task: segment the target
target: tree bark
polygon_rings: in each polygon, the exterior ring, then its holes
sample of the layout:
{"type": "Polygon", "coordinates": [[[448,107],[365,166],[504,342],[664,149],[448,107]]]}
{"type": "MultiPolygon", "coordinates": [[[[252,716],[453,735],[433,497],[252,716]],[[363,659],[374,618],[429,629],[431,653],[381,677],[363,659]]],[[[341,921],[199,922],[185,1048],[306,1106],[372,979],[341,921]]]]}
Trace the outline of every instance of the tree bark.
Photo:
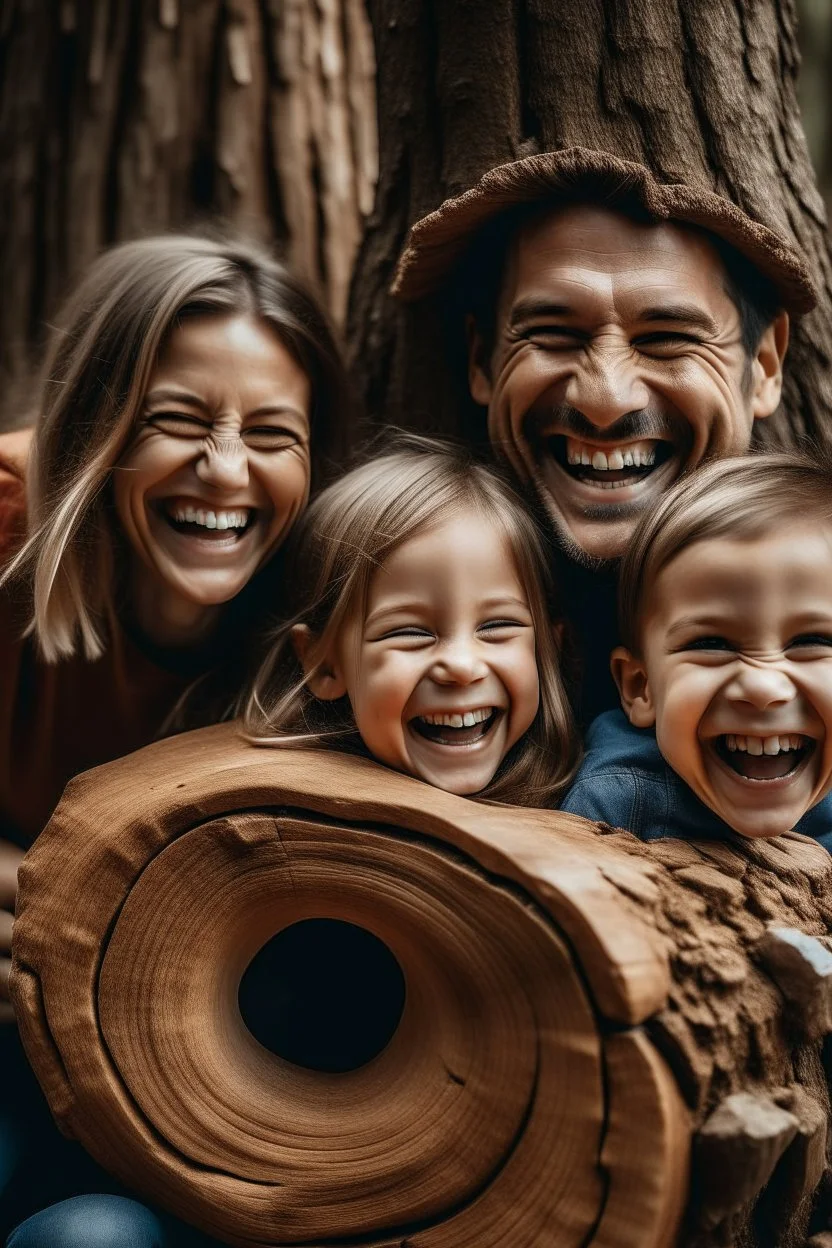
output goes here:
{"type": "MultiPolygon", "coordinates": [[[[370,28],[361,0],[100,0],[6,0],[0,30],[0,199],[7,206],[0,255],[6,285],[0,308],[3,390],[23,374],[58,300],[102,246],[127,238],[216,220],[278,244],[290,263],[319,288],[336,320],[343,320],[351,271],[365,216],[371,207],[376,171],[374,63],[370,28]]],[[[5,403],[6,424],[27,420],[26,395],[5,403]]]]}
{"type": "Polygon", "coordinates": [[[763,431],[767,442],[790,444],[804,433],[831,442],[832,274],[824,205],[817,190],[802,129],[796,94],[798,63],[795,8],[792,1],[654,0],[648,5],[618,0],[554,3],[549,0],[493,0],[486,6],[470,0],[370,0],[378,63],[380,177],[375,209],[362,245],[352,291],[349,325],[355,366],[375,420],[475,435],[485,427],[482,412],[468,401],[458,357],[443,365],[446,330],[441,299],[402,309],[386,293],[408,226],[449,196],[466,189],[490,167],[534,152],[578,145],[601,148],[649,165],[659,177],[686,181],[727,195],[748,213],[791,239],[806,255],[820,286],[820,308],[794,327],[781,412],[763,431]]]}

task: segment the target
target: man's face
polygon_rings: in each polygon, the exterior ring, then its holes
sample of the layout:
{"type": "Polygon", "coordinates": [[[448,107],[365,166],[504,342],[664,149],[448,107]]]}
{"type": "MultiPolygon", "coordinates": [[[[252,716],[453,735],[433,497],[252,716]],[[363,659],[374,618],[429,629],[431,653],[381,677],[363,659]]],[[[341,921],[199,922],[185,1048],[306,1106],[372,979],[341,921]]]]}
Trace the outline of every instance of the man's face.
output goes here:
{"type": "Polygon", "coordinates": [[[510,246],[497,313],[493,351],[487,360],[476,330],[472,335],[470,379],[473,399],[488,406],[489,437],[497,453],[506,457],[521,480],[534,482],[560,541],[573,557],[606,560],[621,556],[637,523],[677,477],[706,458],[742,452],[749,447],[754,420],[770,415],[779,405],[782,361],[788,332],[785,314],[767,329],[752,361],[742,345],[740,315],[726,289],[726,273],[717,252],[703,234],[669,224],[643,225],[601,208],[577,205],[525,225],[510,246]]]}

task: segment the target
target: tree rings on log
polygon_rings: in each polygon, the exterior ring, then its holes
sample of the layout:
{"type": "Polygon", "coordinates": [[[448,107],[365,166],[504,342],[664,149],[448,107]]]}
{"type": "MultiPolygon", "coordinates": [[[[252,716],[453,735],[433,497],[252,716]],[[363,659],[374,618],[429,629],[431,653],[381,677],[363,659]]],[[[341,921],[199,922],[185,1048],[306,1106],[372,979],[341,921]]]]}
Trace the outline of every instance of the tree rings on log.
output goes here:
{"type": "Polygon", "coordinates": [[[594,826],[563,814],[481,805],[445,794],[364,760],[303,751],[252,747],[226,725],[170,739],[76,779],[23,865],[14,946],[13,992],[25,1046],[60,1125],[129,1186],[230,1244],[439,1248],[585,1248],[666,1248],[674,1241],[686,1197],[690,1120],[668,1067],[639,1025],[666,1005],[669,986],[666,940],[643,918],[657,890],[649,866],[608,845],[594,826]],[[257,980],[283,1039],[270,1046],[241,1011],[246,978],[270,948],[273,971],[257,980]],[[352,1001],[381,1009],[377,1048],[333,1062],[338,1036],[356,1023],[352,1001]],[[285,1036],[309,1004],[326,1006],[338,998],[338,1012],[321,1014],[322,1053],[307,1061],[303,1045],[287,1051],[285,1036]],[[299,964],[308,933],[331,940],[320,959],[299,964]]]}

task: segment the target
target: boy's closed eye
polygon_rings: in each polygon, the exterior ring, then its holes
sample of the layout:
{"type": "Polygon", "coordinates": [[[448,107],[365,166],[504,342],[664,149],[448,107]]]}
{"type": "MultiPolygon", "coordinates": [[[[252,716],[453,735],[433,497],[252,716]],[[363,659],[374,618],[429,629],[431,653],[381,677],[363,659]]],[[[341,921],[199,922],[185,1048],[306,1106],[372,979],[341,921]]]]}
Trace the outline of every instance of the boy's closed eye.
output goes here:
{"type": "Polygon", "coordinates": [[[740,649],[735,643],[724,637],[717,635],[709,635],[691,639],[676,647],[674,652],[679,653],[690,651],[711,652],[715,651],[728,652],[733,652],[740,649]]]}

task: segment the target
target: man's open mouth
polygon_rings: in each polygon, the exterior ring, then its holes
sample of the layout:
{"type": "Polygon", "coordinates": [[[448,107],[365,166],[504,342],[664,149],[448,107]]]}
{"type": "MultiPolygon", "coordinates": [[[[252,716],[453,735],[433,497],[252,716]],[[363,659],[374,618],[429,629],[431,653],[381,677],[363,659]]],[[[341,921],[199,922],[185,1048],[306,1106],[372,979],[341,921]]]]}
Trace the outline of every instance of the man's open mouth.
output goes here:
{"type": "Polygon", "coordinates": [[[588,443],[567,435],[553,434],[545,439],[546,445],[557,464],[573,479],[601,488],[613,490],[635,485],[644,480],[672,457],[674,448],[672,442],[656,439],[643,439],[638,441],[606,445],[603,449],[596,444],[588,443]]]}
{"type": "Polygon", "coordinates": [[[762,781],[781,779],[792,775],[806,762],[814,751],[816,743],[813,739],[802,734],[782,734],[763,737],[737,734],[724,734],[715,739],[714,748],[720,759],[737,774],[749,780],[762,781]]]}
{"type": "Polygon", "coordinates": [[[193,536],[208,540],[231,540],[242,537],[256,522],[257,510],[249,507],[223,508],[213,508],[181,503],[176,500],[164,500],[158,508],[159,513],[174,530],[184,535],[193,536]]]}
{"type": "Polygon", "coordinates": [[[503,712],[497,707],[484,707],[468,711],[433,713],[417,716],[409,721],[409,726],[421,736],[435,744],[450,746],[460,746],[471,745],[485,738],[490,732],[503,712]]]}

